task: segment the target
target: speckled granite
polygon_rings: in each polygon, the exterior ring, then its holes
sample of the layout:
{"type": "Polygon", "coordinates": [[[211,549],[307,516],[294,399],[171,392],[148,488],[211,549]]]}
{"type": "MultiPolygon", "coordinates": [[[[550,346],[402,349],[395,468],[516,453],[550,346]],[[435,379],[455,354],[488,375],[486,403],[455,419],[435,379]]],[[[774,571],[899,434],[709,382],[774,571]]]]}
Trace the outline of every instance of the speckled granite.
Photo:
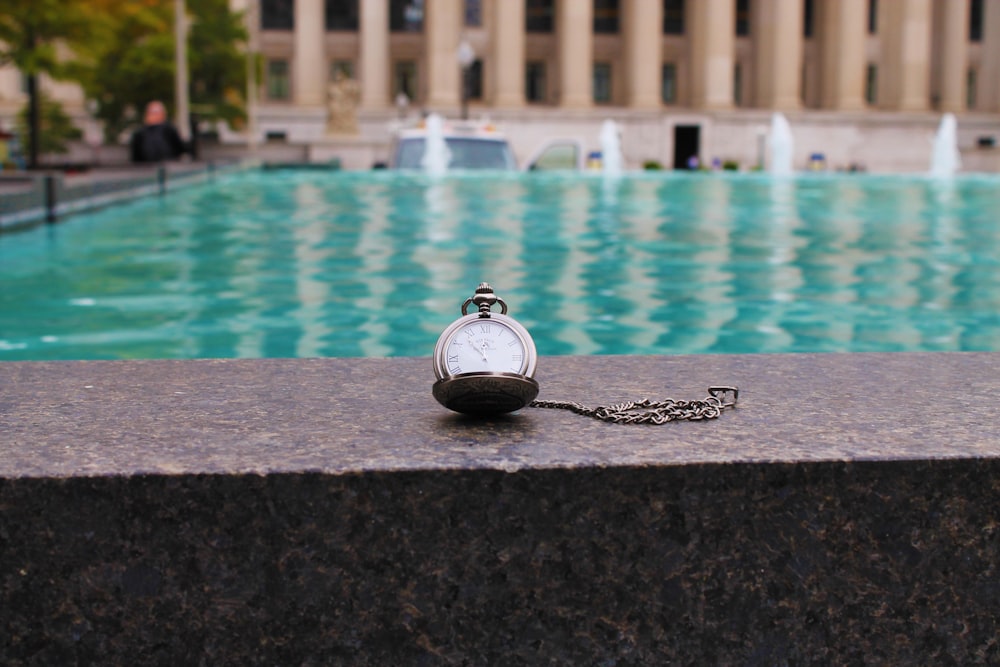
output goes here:
{"type": "Polygon", "coordinates": [[[607,403],[645,395],[697,399],[709,384],[739,384],[740,407],[711,422],[629,427],[605,424],[564,412],[529,410],[485,422],[449,415],[430,395],[433,374],[428,359],[0,363],[0,664],[374,664],[567,664],[580,665],[721,664],[994,664],[1000,661],[1000,427],[996,418],[1000,354],[937,354],[543,358],[539,366],[540,398],[607,403]]]}

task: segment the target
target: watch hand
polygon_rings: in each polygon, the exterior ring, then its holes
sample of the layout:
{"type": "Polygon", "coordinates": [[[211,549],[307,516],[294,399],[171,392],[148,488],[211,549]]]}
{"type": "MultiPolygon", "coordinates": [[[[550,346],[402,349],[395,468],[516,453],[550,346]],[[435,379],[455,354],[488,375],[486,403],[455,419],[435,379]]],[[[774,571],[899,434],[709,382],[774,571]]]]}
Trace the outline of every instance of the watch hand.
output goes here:
{"type": "Polygon", "coordinates": [[[480,345],[480,352],[484,361],[488,361],[488,358],[486,352],[488,348],[488,343],[484,340],[480,345]]]}

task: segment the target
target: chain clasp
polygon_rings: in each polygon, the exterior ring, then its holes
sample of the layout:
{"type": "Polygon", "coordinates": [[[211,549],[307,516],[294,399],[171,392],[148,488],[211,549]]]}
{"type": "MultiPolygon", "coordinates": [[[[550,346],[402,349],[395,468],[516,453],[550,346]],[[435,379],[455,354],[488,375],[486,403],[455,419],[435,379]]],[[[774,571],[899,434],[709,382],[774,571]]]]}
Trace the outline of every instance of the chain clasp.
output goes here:
{"type": "Polygon", "coordinates": [[[736,405],[738,399],[739,391],[737,387],[733,386],[713,386],[708,389],[709,396],[718,401],[720,408],[732,407],[736,405]],[[727,402],[725,399],[730,392],[732,395],[732,400],[727,402]]]}

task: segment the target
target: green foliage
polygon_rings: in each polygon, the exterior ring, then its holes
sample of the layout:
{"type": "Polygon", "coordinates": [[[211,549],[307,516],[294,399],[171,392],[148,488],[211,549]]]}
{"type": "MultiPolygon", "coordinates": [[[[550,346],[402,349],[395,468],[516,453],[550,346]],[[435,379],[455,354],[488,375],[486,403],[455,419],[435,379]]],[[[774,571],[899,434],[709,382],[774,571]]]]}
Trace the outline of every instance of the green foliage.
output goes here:
{"type": "Polygon", "coordinates": [[[96,102],[96,117],[105,123],[105,139],[113,141],[130,125],[140,121],[143,107],[149,100],[160,99],[170,106],[173,98],[174,46],[172,28],[172,3],[160,2],[153,5],[135,4],[125,7],[104,23],[100,34],[78,45],[76,50],[85,60],[76,77],[83,87],[88,98],[96,102]]]}
{"type": "Polygon", "coordinates": [[[57,54],[56,43],[60,40],[71,40],[86,33],[91,19],[85,10],[85,3],[62,0],[3,0],[0,12],[0,65],[11,63],[26,74],[48,73],[57,78],[62,77],[61,64],[57,54]]]}
{"type": "Polygon", "coordinates": [[[664,169],[662,165],[658,160],[648,159],[650,160],[645,160],[642,164],[643,169],[645,170],[656,171],[664,169]]]}
{"type": "MultiPolygon", "coordinates": [[[[76,46],[78,51],[88,63],[76,70],[75,77],[83,86],[88,98],[96,101],[96,116],[104,122],[106,140],[114,141],[131,126],[139,123],[146,103],[152,100],[162,100],[170,109],[174,109],[174,72],[175,68],[173,3],[169,0],[151,0],[141,3],[118,0],[104,0],[118,5],[115,11],[106,13],[100,32],[76,46]]],[[[246,58],[241,48],[247,37],[241,15],[230,12],[227,0],[188,0],[187,7],[189,13],[188,56],[191,110],[204,120],[223,120],[234,124],[245,116],[243,92],[246,84],[246,58]]]]}
{"type": "MultiPolygon", "coordinates": [[[[46,73],[54,78],[65,78],[68,74],[58,50],[59,43],[69,43],[88,33],[92,18],[88,10],[88,2],[77,0],[70,2],[63,0],[4,0],[0,12],[0,65],[12,64],[28,76],[30,81],[36,81],[39,74],[46,73]]],[[[47,139],[37,132],[28,131],[27,137],[38,136],[38,146],[33,140],[26,143],[29,166],[37,166],[38,156],[47,139]]],[[[39,103],[37,88],[32,87],[30,105],[39,103]]],[[[27,124],[40,130],[37,116],[27,120],[27,124]]]]}
{"type": "Polygon", "coordinates": [[[189,40],[191,79],[191,107],[202,118],[236,124],[245,120],[246,57],[240,46],[247,42],[247,34],[241,16],[232,13],[229,9],[227,0],[197,0],[197,18],[192,28],[189,40]]]}
{"type": "MultiPolygon", "coordinates": [[[[172,0],[0,0],[0,64],[12,63],[26,74],[46,73],[56,78],[70,78],[80,83],[89,99],[96,102],[96,116],[105,123],[105,138],[112,141],[140,119],[146,102],[157,99],[174,108],[174,4],[172,0]],[[74,57],[60,60],[58,44],[66,43],[74,57]]],[[[203,119],[237,123],[245,117],[246,62],[242,47],[248,40],[241,16],[230,11],[227,0],[186,0],[190,25],[188,51],[191,108],[203,119]]]]}
{"type": "MultiPolygon", "coordinates": [[[[40,94],[39,98],[40,112],[40,141],[38,149],[40,153],[68,153],[67,142],[82,138],[82,131],[73,124],[71,119],[64,111],[61,105],[44,94],[40,94]]],[[[22,145],[26,145],[28,140],[28,107],[27,105],[18,113],[17,124],[17,129],[22,145]]]]}

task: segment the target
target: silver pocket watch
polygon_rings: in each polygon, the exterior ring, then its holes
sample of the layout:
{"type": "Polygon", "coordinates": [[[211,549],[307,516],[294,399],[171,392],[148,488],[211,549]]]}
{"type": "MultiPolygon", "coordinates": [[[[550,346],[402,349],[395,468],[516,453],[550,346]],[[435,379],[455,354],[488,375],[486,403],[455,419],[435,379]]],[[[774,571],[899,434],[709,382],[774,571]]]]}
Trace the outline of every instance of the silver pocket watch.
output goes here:
{"type": "Polygon", "coordinates": [[[537,356],[535,345],[528,331],[507,313],[507,304],[495,295],[491,286],[484,281],[462,305],[462,316],[447,327],[439,337],[433,353],[433,362],[436,380],[431,390],[437,401],[453,411],[472,415],[487,416],[513,412],[525,407],[562,409],[604,421],[622,424],[660,424],[681,420],[696,421],[718,418],[725,409],[736,406],[739,390],[733,386],[709,386],[707,398],[699,400],[682,400],[668,399],[657,401],[645,399],[606,406],[588,407],[572,401],[538,401],[539,385],[534,378],[537,356]],[[469,313],[469,305],[475,306],[477,312],[469,313]],[[500,308],[499,314],[492,310],[497,304],[500,308]]]}
{"type": "Polygon", "coordinates": [[[433,396],[444,406],[460,413],[486,415],[512,412],[527,406],[538,395],[539,385],[533,377],[537,360],[535,344],[527,330],[507,313],[507,304],[495,295],[491,286],[483,281],[461,308],[462,316],[447,327],[439,337],[433,354],[434,368],[437,380],[433,386],[433,396]],[[469,313],[469,305],[475,306],[477,312],[469,313]],[[491,311],[497,304],[500,308],[499,314],[491,311]]]}

